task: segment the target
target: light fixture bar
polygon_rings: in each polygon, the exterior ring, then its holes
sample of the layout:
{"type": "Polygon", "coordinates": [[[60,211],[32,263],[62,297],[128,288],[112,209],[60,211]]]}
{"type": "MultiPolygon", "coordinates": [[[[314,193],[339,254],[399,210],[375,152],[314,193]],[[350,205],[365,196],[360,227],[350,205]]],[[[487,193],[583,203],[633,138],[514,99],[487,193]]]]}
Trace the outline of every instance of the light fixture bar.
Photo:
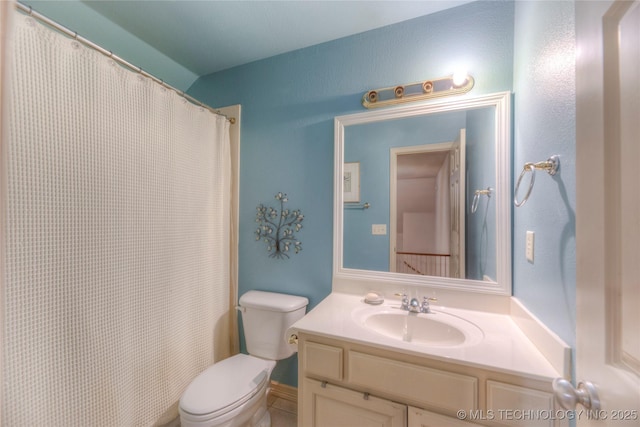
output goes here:
{"type": "Polygon", "coordinates": [[[469,92],[473,87],[475,82],[473,77],[467,74],[465,79],[458,86],[454,82],[454,75],[444,77],[436,79],[379,89],[371,90],[364,94],[362,100],[362,105],[366,108],[374,108],[441,97],[459,95],[469,92]]]}

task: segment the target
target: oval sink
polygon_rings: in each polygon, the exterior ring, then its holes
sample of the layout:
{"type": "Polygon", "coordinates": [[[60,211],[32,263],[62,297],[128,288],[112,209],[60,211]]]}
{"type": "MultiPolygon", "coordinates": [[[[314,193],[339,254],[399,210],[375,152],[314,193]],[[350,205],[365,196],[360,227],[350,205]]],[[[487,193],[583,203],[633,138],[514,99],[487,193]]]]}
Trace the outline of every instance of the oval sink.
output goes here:
{"type": "Polygon", "coordinates": [[[441,347],[466,346],[475,344],[483,338],[482,330],[474,324],[454,315],[437,311],[427,314],[418,314],[389,308],[380,310],[366,310],[357,317],[364,328],[393,339],[424,345],[441,347]]]}

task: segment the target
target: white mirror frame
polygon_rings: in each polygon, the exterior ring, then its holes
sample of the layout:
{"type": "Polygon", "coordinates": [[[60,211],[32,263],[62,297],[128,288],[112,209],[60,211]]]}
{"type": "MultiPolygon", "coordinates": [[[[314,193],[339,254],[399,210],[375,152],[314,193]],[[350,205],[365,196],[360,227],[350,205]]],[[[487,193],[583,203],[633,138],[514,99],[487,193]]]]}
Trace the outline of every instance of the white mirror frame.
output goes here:
{"type": "Polygon", "coordinates": [[[403,286],[424,286],[435,288],[452,289],[491,294],[511,295],[511,207],[512,203],[511,186],[511,92],[502,92],[489,95],[451,100],[439,100],[431,103],[398,107],[340,116],[334,118],[334,217],[333,278],[334,282],[344,280],[367,281],[377,285],[392,284],[403,286]],[[495,282],[406,274],[343,268],[343,221],[344,213],[343,192],[344,132],[346,126],[404,118],[430,114],[479,108],[495,106],[495,164],[496,244],[497,276],[495,282]]]}

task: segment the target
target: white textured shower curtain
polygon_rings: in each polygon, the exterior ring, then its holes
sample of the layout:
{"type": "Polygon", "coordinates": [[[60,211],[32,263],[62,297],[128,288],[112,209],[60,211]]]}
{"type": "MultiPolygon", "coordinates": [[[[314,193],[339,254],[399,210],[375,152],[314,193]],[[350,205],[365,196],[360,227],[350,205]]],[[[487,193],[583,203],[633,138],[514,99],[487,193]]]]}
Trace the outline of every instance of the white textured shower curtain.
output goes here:
{"type": "Polygon", "coordinates": [[[6,246],[4,304],[4,394],[2,426],[127,426],[152,425],[175,404],[187,383],[213,361],[215,324],[229,313],[229,158],[228,121],[188,102],[172,91],[122,67],[97,52],[40,25],[31,18],[15,14],[7,159],[6,220],[3,232],[6,246]]]}

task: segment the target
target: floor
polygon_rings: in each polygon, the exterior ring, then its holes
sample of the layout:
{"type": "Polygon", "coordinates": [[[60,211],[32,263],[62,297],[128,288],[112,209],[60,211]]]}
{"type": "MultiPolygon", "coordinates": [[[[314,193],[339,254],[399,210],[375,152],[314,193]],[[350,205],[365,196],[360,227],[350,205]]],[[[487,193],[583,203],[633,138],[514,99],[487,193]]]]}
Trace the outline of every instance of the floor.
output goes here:
{"type": "Polygon", "coordinates": [[[297,427],[297,404],[291,401],[269,395],[268,398],[268,409],[271,415],[272,425],[271,427],[297,427]]]}

